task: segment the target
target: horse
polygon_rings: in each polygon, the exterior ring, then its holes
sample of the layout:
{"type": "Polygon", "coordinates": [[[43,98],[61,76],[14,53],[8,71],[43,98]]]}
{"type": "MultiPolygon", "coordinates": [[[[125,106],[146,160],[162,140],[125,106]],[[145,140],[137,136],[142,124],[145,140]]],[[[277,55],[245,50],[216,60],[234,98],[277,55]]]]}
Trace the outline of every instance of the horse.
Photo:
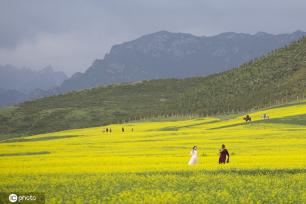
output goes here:
{"type": "Polygon", "coordinates": [[[251,122],[252,120],[250,116],[248,115],[247,114],[245,118],[242,118],[247,122],[251,122]]]}

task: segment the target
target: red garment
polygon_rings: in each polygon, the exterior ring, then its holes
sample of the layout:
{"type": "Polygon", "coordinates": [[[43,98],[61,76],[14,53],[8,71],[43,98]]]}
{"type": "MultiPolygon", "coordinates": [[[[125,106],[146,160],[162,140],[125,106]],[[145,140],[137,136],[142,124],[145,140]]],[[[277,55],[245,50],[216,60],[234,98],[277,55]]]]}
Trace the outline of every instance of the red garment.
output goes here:
{"type": "Polygon", "coordinates": [[[226,156],[228,156],[228,161],[229,159],[229,154],[227,149],[221,149],[220,151],[219,164],[224,163],[225,163],[226,159],[226,156]]]}

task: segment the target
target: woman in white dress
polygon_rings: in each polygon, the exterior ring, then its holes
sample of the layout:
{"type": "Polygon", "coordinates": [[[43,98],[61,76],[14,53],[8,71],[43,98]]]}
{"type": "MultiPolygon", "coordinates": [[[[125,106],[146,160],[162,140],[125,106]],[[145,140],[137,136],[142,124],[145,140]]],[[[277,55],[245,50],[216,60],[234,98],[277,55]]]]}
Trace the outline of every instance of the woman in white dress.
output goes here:
{"type": "Polygon", "coordinates": [[[188,163],[188,165],[195,165],[197,162],[197,146],[194,146],[191,151],[190,153],[191,157],[188,163]]]}

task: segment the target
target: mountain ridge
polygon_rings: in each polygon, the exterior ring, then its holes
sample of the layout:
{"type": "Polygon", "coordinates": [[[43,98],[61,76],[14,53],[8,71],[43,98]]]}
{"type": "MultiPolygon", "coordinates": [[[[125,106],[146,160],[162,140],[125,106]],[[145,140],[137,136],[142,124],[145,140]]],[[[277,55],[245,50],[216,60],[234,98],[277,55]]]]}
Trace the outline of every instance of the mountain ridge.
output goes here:
{"type": "Polygon", "coordinates": [[[47,90],[53,87],[58,86],[66,79],[68,78],[64,72],[60,71],[54,71],[52,66],[48,66],[40,70],[35,70],[28,68],[18,68],[12,65],[4,65],[0,67],[0,88],[10,90],[8,89],[15,90],[25,93],[29,93],[35,89],[39,88],[43,90],[47,90]]]}
{"type": "Polygon", "coordinates": [[[43,92],[45,94],[49,90],[60,85],[64,80],[68,78],[64,72],[58,71],[54,71],[52,67],[48,66],[43,69],[39,70],[33,70],[29,68],[18,68],[12,65],[4,65],[0,67],[0,86],[1,92],[0,103],[0,107],[4,106],[9,105],[17,104],[24,101],[33,99],[41,97],[43,92]]]}
{"type": "Polygon", "coordinates": [[[145,35],[130,41],[114,45],[103,59],[96,59],[88,69],[83,73],[79,73],[64,81],[59,88],[62,92],[94,87],[107,84],[129,82],[143,80],[170,78],[181,78],[197,76],[205,76],[228,70],[241,64],[265,54],[273,50],[284,46],[306,35],[306,33],[301,31],[297,31],[290,34],[277,34],[277,35],[260,32],[253,34],[236,33],[232,32],[223,33],[213,36],[196,36],[186,33],[173,33],[166,31],[161,31],[145,35]]]}

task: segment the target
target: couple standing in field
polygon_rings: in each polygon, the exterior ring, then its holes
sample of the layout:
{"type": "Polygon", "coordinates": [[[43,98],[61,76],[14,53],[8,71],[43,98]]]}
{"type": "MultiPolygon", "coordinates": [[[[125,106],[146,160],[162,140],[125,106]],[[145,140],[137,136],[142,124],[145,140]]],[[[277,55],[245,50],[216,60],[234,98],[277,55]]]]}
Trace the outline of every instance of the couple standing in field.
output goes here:
{"type": "MultiPolygon", "coordinates": [[[[225,164],[225,162],[229,163],[229,154],[227,149],[226,149],[224,144],[222,144],[222,146],[220,150],[219,151],[219,164],[225,164]],[[227,161],[226,159],[227,156],[227,161]]],[[[188,165],[193,165],[197,163],[197,146],[194,146],[191,151],[190,153],[191,157],[188,163],[188,165]]]]}

